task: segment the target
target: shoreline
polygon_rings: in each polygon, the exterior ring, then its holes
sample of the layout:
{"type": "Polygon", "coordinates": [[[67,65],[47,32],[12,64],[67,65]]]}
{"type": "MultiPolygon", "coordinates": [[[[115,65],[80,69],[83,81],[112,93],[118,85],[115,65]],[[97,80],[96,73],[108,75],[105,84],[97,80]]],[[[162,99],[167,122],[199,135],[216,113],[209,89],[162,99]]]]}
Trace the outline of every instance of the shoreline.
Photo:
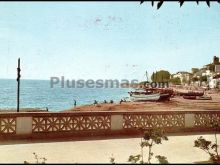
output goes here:
{"type": "MultiPolygon", "coordinates": [[[[47,112],[45,109],[35,108],[21,108],[19,112],[47,112]]],[[[0,108],[0,113],[7,112],[17,112],[17,109],[16,108],[12,108],[8,109],[0,108]]]]}
{"type": "MultiPolygon", "coordinates": [[[[220,92],[215,90],[209,90],[211,91],[206,91],[205,95],[213,97],[212,98],[212,100],[191,100],[185,99],[181,96],[177,96],[173,97],[170,101],[160,102],[133,102],[129,101],[123,102],[120,105],[119,101],[112,103],[99,103],[95,105],[91,104],[87,105],[81,105],[67,109],[62,109],[58,111],[47,110],[39,108],[22,108],[21,107],[20,112],[85,112],[106,111],[157,111],[170,111],[175,110],[179,111],[196,110],[220,110],[220,92]]],[[[8,109],[0,108],[0,113],[9,112],[17,112],[16,108],[10,108],[8,109]]],[[[181,89],[176,89],[174,88],[175,91],[183,91],[186,89],[179,88],[181,89]]]]}
{"type": "Polygon", "coordinates": [[[139,110],[146,111],[168,111],[177,110],[181,111],[188,110],[220,110],[220,93],[215,91],[209,91],[205,93],[207,96],[211,96],[213,100],[191,100],[185,99],[181,96],[177,96],[173,97],[170,101],[160,102],[154,102],[150,101],[146,102],[133,102],[129,101],[120,103],[111,103],[113,104],[107,103],[100,103],[96,105],[89,105],[77,106],[70,109],[64,110],[61,112],[71,112],[88,111],[92,112],[93,111],[133,111],[139,110]]]}

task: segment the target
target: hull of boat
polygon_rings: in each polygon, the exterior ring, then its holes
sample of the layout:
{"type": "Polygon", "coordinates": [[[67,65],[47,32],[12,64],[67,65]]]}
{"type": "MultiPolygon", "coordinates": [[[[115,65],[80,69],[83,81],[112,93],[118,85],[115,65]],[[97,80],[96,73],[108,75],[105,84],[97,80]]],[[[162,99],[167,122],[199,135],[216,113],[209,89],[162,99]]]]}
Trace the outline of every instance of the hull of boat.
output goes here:
{"type": "Polygon", "coordinates": [[[146,95],[142,94],[138,95],[133,94],[131,97],[131,100],[134,101],[156,101],[160,99],[160,94],[158,93],[154,94],[152,94],[146,95]]]}
{"type": "Polygon", "coordinates": [[[212,97],[204,96],[200,96],[202,97],[198,97],[197,100],[212,100],[212,97]]]}
{"type": "Polygon", "coordinates": [[[192,100],[196,99],[196,96],[183,96],[184,99],[194,99],[192,100]]]}
{"type": "Polygon", "coordinates": [[[181,91],[180,96],[203,96],[204,94],[204,92],[182,92],[181,91]]]}
{"type": "Polygon", "coordinates": [[[159,101],[163,101],[170,100],[171,95],[169,94],[160,94],[160,96],[159,101]]]}

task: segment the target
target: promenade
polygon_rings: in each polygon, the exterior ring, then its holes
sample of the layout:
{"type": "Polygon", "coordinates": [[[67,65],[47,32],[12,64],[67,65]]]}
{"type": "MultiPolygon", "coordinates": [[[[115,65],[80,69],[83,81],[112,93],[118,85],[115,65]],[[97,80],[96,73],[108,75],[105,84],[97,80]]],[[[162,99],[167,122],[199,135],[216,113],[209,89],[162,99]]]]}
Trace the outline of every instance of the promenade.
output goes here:
{"type": "MultiPolygon", "coordinates": [[[[46,163],[110,163],[110,158],[113,154],[116,163],[127,163],[129,155],[134,154],[132,155],[140,154],[140,149],[139,144],[141,139],[137,137],[128,138],[96,139],[67,140],[45,141],[40,140],[30,141],[32,140],[2,141],[0,143],[0,163],[24,163],[25,160],[31,163],[35,163],[33,152],[34,152],[40,157],[46,157],[46,163]]],[[[154,155],[162,155],[167,157],[169,163],[192,163],[200,161],[204,161],[208,159],[208,155],[201,150],[194,147],[194,142],[201,134],[182,135],[175,134],[171,134],[173,135],[168,135],[169,141],[164,141],[162,145],[158,145],[153,147],[154,155]]],[[[214,141],[214,134],[203,134],[202,136],[209,140],[214,141]]],[[[218,144],[220,144],[220,136],[218,133],[218,144]]],[[[151,162],[158,163],[154,158],[151,162]]],[[[144,151],[147,153],[147,150],[144,151]]]]}

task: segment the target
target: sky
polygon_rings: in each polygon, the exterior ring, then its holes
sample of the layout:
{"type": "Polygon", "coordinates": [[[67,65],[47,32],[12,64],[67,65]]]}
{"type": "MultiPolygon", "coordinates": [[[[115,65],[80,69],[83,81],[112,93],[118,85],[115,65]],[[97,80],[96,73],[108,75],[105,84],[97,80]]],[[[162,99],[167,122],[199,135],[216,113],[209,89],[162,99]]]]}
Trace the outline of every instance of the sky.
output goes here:
{"type": "Polygon", "coordinates": [[[67,79],[133,79],[146,80],[145,72],[147,71],[150,77],[152,72],[162,69],[167,70],[171,73],[182,71],[191,71],[191,67],[200,67],[213,61],[213,55],[220,56],[220,4],[212,1],[210,9],[204,1],[197,6],[196,2],[185,2],[180,9],[178,2],[165,2],[159,10],[151,6],[151,2],[144,2],[141,6],[139,2],[95,2],[0,2],[0,78],[5,78],[16,79],[17,58],[21,57],[21,79],[43,79],[48,80],[52,77],[59,77],[63,76],[67,79]]]}

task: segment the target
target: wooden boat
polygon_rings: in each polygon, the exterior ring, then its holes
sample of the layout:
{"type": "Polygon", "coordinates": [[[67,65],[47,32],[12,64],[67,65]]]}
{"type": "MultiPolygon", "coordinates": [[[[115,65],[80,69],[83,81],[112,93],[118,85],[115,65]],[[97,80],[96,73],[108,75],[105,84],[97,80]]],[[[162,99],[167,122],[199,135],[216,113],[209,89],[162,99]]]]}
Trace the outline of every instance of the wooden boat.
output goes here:
{"type": "Polygon", "coordinates": [[[130,92],[127,92],[130,94],[131,100],[132,101],[163,101],[170,100],[170,98],[173,94],[173,90],[168,89],[152,88],[147,88],[143,89],[137,89],[133,92],[134,91],[130,92]]]}
{"type": "Polygon", "coordinates": [[[159,92],[161,94],[169,94],[171,97],[172,95],[173,97],[174,93],[173,89],[169,88],[153,88],[152,90],[156,91],[154,92],[159,92]]]}
{"type": "Polygon", "coordinates": [[[134,101],[156,101],[160,99],[160,93],[155,93],[151,94],[132,94],[131,96],[131,100],[134,101]]]}
{"type": "Polygon", "coordinates": [[[163,93],[165,94],[160,94],[159,102],[160,101],[165,101],[170,100],[171,95],[168,93],[163,93]]]}
{"type": "Polygon", "coordinates": [[[201,96],[196,99],[200,100],[212,100],[212,97],[210,96],[201,96]]]}
{"type": "Polygon", "coordinates": [[[180,96],[203,96],[204,95],[204,91],[190,91],[186,92],[180,92],[180,96]]]}
{"type": "Polygon", "coordinates": [[[186,99],[196,99],[196,96],[190,96],[184,95],[183,98],[186,99]]]}

